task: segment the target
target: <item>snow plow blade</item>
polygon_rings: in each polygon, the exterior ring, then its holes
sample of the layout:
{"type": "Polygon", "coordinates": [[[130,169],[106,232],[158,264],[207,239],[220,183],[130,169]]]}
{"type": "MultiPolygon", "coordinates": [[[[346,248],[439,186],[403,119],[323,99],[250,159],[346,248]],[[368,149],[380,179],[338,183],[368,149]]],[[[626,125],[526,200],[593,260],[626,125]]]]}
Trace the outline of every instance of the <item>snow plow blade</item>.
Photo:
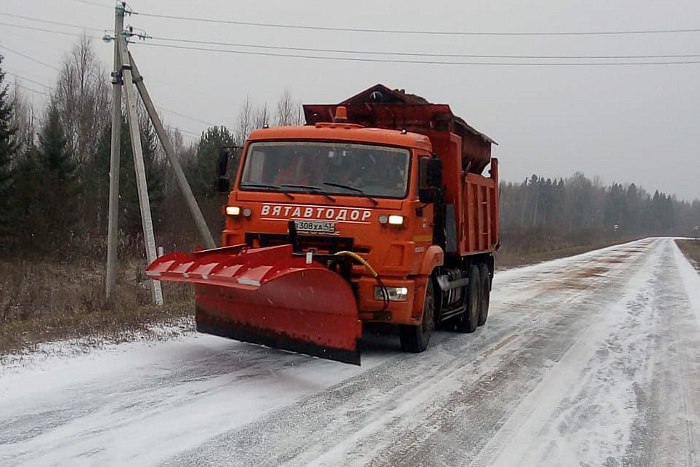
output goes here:
{"type": "Polygon", "coordinates": [[[332,360],[360,365],[360,357],[357,342],[362,332],[355,297],[349,284],[343,277],[317,262],[307,263],[306,257],[293,254],[292,245],[251,249],[243,245],[207,250],[191,253],[174,253],[162,256],[148,266],[146,272],[153,279],[164,281],[190,282],[195,284],[196,320],[198,331],[239,340],[302,353],[332,360]]]}

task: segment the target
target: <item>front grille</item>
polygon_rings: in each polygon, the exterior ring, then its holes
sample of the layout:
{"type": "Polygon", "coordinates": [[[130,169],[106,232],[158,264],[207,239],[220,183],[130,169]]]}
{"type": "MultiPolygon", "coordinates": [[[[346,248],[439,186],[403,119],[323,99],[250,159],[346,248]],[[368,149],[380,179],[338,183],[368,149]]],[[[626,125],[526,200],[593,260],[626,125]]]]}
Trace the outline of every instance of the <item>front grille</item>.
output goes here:
{"type": "MultiPolygon", "coordinates": [[[[298,241],[302,250],[313,249],[331,254],[341,251],[355,251],[362,252],[367,249],[353,249],[354,243],[353,238],[343,237],[331,237],[315,235],[308,235],[298,234],[298,241]]],[[[247,232],[245,235],[246,244],[252,247],[265,247],[282,245],[289,243],[289,237],[284,234],[273,234],[267,233],[247,232]]]]}

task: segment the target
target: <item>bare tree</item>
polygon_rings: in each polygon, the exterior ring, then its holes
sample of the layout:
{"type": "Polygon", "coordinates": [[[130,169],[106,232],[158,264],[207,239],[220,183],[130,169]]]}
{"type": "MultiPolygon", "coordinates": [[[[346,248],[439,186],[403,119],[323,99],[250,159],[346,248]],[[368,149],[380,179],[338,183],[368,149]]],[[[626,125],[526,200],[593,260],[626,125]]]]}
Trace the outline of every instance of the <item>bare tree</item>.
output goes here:
{"type": "MultiPolygon", "coordinates": [[[[64,59],[52,101],[59,111],[66,134],[68,150],[83,169],[87,171],[86,162],[91,160],[96,152],[100,134],[109,120],[109,86],[107,80],[108,75],[93,51],[91,41],[84,35],[70,53],[64,59]]],[[[81,177],[85,176],[84,172],[81,177]]]]}
{"type": "Polygon", "coordinates": [[[254,127],[254,111],[248,95],[246,98],[237,119],[235,133],[235,143],[240,146],[247,138],[254,127]]]}
{"type": "MultiPolygon", "coordinates": [[[[166,133],[176,158],[178,159],[181,165],[186,166],[194,160],[195,148],[193,143],[186,144],[183,136],[179,129],[172,127],[166,127],[166,133]]],[[[164,172],[164,190],[166,199],[176,196],[179,192],[179,188],[175,173],[170,164],[165,164],[169,167],[164,172]]]]}
{"type": "Polygon", "coordinates": [[[108,74],[93,51],[91,41],[84,35],[63,60],[54,93],[51,98],[51,105],[57,109],[66,139],[66,150],[77,164],[78,170],[77,177],[82,189],[79,206],[84,227],[99,231],[101,218],[99,211],[100,207],[94,202],[100,189],[99,184],[95,177],[95,159],[102,133],[108,126],[110,111],[110,100],[108,74]]]}
{"type": "Polygon", "coordinates": [[[289,90],[285,89],[277,104],[276,124],[279,126],[293,125],[297,125],[301,123],[300,112],[300,107],[299,103],[294,101],[289,90]]]}
{"type": "Polygon", "coordinates": [[[34,143],[36,134],[36,120],[34,108],[31,102],[16,84],[13,89],[12,102],[14,111],[12,115],[11,125],[16,128],[16,132],[13,137],[19,147],[21,153],[34,143]]]}
{"type": "Polygon", "coordinates": [[[253,115],[253,128],[261,128],[269,124],[269,113],[267,103],[265,103],[255,111],[253,115]]]}

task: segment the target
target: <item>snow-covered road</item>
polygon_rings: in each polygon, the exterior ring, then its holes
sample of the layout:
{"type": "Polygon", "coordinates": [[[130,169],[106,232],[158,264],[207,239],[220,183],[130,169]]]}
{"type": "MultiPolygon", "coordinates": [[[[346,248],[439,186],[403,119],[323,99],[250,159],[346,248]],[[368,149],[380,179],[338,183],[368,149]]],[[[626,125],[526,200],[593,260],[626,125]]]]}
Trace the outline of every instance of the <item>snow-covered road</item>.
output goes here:
{"type": "Polygon", "coordinates": [[[700,277],[670,239],[650,239],[497,274],[488,324],[472,335],[438,332],[425,354],[402,354],[396,336],[366,337],[361,368],[202,335],[191,335],[167,342],[118,345],[77,356],[10,361],[0,368],[0,465],[351,465],[600,466],[605,465],[700,466],[700,277]]]}

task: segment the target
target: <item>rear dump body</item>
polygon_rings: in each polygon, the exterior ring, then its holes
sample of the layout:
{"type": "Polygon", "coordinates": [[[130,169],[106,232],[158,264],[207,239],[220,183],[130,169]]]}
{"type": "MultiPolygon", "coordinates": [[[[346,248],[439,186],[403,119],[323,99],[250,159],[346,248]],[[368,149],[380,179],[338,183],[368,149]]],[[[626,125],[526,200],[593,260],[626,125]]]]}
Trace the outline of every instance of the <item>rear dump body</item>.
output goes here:
{"type": "Polygon", "coordinates": [[[200,331],[352,363],[359,363],[358,341],[365,321],[400,325],[403,348],[414,351],[424,350],[433,325],[443,322],[459,329],[461,316],[469,315],[469,288],[475,290],[474,274],[481,273],[479,300],[486,300],[494,265],[492,255],[498,244],[498,165],[491,157],[491,140],[453,115],[449,107],[377,85],[337,105],[304,105],[307,126],[268,128],[254,131],[244,145],[234,185],[224,209],[226,220],[220,249],[164,255],[147,268],[153,279],[195,282],[197,327],[200,331]],[[426,202],[420,193],[426,183],[425,160],[439,159],[443,166],[438,198],[426,202]],[[481,174],[490,163],[489,176],[481,174]]]}

